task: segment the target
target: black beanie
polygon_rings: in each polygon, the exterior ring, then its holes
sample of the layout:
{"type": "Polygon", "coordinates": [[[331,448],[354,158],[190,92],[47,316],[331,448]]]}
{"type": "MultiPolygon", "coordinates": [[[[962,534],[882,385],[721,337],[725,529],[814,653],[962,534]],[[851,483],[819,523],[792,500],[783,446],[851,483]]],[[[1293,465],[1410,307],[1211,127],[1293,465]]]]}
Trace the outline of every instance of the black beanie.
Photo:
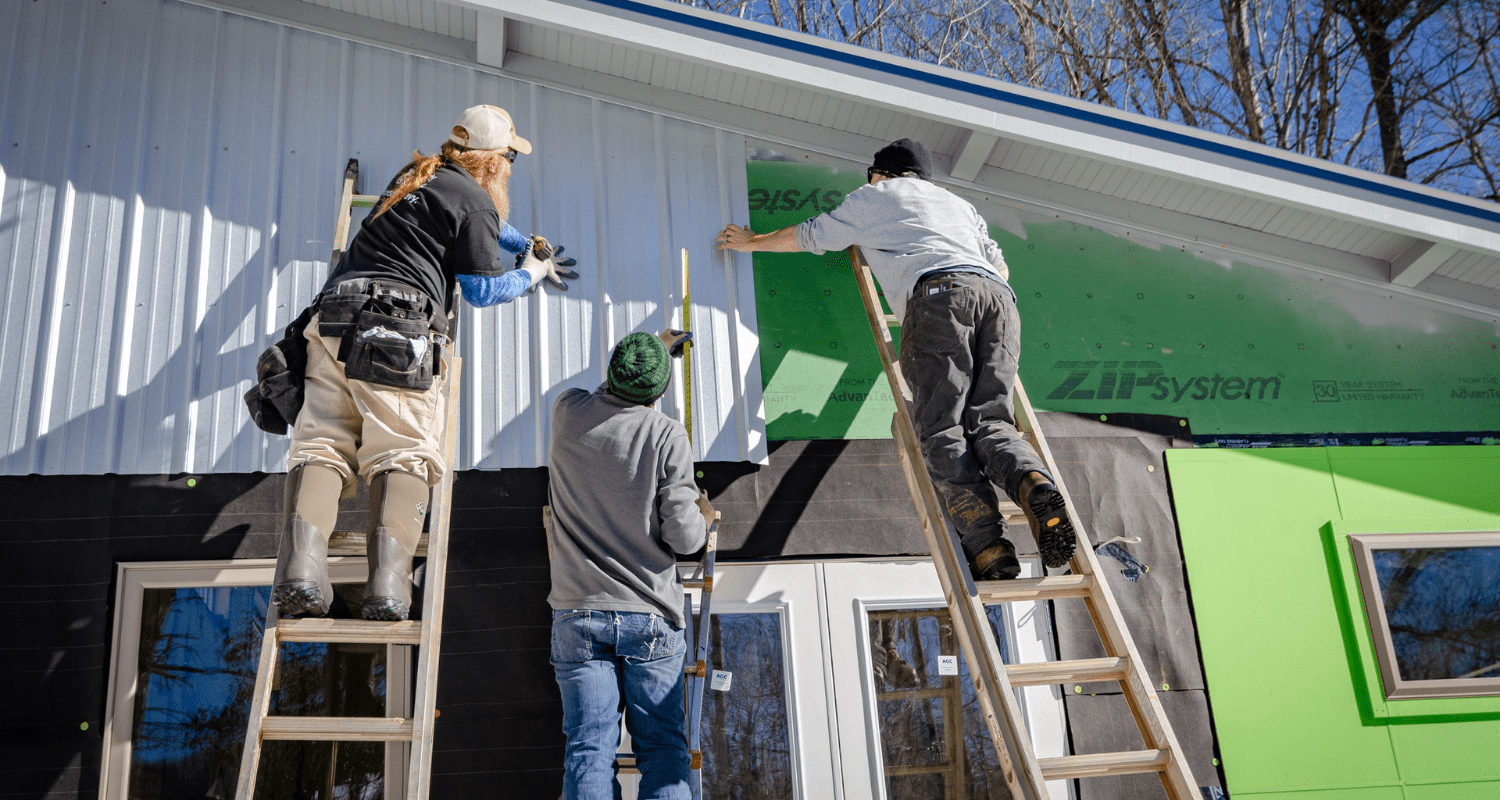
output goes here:
{"type": "Polygon", "coordinates": [[[671,373],[669,356],[661,339],[649,333],[635,332],[623,338],[612,353],[608,370],[608,387],[610,392],[628,401],[643,404],[654,402],[665,390],[671,373]]]}
{"type": "Polygon", "coordinates": [[[903,138],[881,149],[875,154],[872,168],[895,177],[907,172],[915,173],[920,179],[929,180],[931,175],[931,157],[926,147],[919,141],[903,138]]]}

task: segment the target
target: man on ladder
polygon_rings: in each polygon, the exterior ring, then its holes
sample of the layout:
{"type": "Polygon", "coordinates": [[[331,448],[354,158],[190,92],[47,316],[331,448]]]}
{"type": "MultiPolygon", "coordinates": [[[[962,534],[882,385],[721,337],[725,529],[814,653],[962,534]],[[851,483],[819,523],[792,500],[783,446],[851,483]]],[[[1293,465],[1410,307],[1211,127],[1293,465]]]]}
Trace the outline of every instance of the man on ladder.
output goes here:
{"type": "Polygon", "coordinates": [[[564,800],[609,800],[618,795],[614,765],[622,707],[641,776],[641,800],[688,800],[691,767],[684,713],[685,610],[676,556],[702,548],[715,515],[705,493],[696,487],[690,442],[684,425],[652,408],[666,390],[671,373],[669,353],[680,354],[686,336],[669,330],[660,337],[639,331],[628,335],[612,350],[606,383],[593,392],[573,388],[560,394],[553,407],[549,465],[551,521],[547,528],[552,587],[547,601],[553,610],[550,658],[562,696],[565,743],[564,800]]]}
{"type": "Polygon", "coordinates": [[[911,414],[928,470],[958,534],[974,580],[1012,579],[1019,574],[1019,562],[1008,538],[991,482],[1001,487],[1026,513],[1046,566],[1056,568],[1068,563],[1075,551],[1075,534],[1062,497],[1035,451],[1017,432],[1013,407],[1019,350],[1019,321],[1004,259],[977,210],[966,201],[930,182],[931,157],[922,143],[902,138],[877,152],[867,172],[867,184],[848,194],[838,208],[793,226],[762,234],[730,223],[716,237],[720,250],[821,253],[858,245],[902,325],[900,364],[912,394],[911,414]]]}
{"type": "Polygon", "coordinates": [[[360,615],[369,620],[405,620],[411,606],[412,566],[428,504],[428,491],[448,468],[440,452],[444,421],[441,348],[449,341],[449,323],[456,306],[455,283],[471,306],[486,306],[509,301],[545,277],[566,290],[562,277],[577,277],[543,239],[524,237],[502,221],[509,209],[507,185],[513,159],[532,150],[503,109],[483,104],[464,111],[436,156],[413,154],[415,159],[398,173],[330,276],[304,321],[307,354],[303,405],[292,430],[283,529],[272,598],[283,616],[326,615],[333,597],[327,569],[327,548],[342,497],[353,497],[356,475],[369,483],[372,520],[367,536],[369,579],[360,615]]]}

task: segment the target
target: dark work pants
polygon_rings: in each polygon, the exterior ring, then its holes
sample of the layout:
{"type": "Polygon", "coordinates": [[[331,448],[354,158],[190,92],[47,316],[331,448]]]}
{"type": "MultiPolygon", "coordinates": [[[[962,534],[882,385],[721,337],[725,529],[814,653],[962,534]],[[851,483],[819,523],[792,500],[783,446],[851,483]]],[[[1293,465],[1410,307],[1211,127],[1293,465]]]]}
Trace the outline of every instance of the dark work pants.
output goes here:
{"type": "Polygon", "coordinates": [[[1002,283],[975,273],[950,273],[920,282],[906,307],[901,335],[900,364],[913,397],[911,415],[922,450],[939,495],[959,533],[966,555],[972,558],[1004,536],[1004,525],[996,506],[997,498],[991,480],[1013,499],[1022,478],[1032,470],[1048,475],[1038,454],[1016,431],[1013,404],[1019,352],[1019,321],[1012,292],[1002,283]]]}

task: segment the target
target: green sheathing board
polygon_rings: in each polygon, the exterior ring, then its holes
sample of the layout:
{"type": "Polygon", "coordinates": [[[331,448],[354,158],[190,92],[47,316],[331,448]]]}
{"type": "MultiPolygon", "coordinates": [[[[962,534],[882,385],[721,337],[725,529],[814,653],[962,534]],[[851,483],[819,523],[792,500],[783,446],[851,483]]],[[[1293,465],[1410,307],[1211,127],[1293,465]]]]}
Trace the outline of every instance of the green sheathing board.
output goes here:
{"type": "Polygon", "coordinates": [[[1500,796],[1500,697],[1385,701],[1381,695],[1367,627],[1347,551],[1347,533],[1500,529],[1500,451],[1490,448],[1432,447],[1424,448],[1206,449],[1166,451],[1216,729],[1229,792],[1235,798],[1276,796],[1328,800],[1387,798],[1442,800],[1500,796]]]}
{"type": "MultiPolygon", "coordinates": [[[[1164,414],[1187,418],[1198,438],[1247,434],[1333,434],[1390,433],[1393,442],[1415,432],[1494,432],[1500,429],[1500,343],[1495,324],[1424,307],[1416,303],[1171,248],[1152,247],[1126,233],[1113,233],[978,199],[1012,271],[1022,323],[1021,375],[1035,405],[1044,410],[1164,414]]],[[[754,262],[768,436],[773,439],[887,437],[892,408],[846,257],[842,254],[755,254],[754,262]]],[[[789,225],[836,207],[845,193],[865,183],[864,173],[801,162],[752,160],[747,163],[751,228],[762,232],[789,225]]]]}

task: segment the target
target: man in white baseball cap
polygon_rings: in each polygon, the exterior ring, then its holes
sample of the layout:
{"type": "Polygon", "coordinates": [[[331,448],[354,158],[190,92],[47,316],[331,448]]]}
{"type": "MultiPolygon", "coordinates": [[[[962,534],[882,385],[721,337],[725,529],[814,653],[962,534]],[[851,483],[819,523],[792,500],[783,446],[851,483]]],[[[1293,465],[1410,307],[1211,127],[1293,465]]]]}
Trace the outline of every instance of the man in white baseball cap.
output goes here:
{"type": "Polygon", "coordinates": [[[477,105],[465,110],[453,127],[449,141],[471,149],[482,150],[493,150],[512,149],[523,155],[532,153],[532,146],[529,141],[517,135],[513,120],[504,109],[491,105],[477,105]]]}
{"type": "Polygon", "coordinates": [[[423,525],[430,489],[448,469],[440,449],[445,419],[441,347],[456,331],[449,325],[459,298],[477,308],[508,302],[545,279],[562,291],[579,274],[570,268],[575,262],[540,236],[525,236],[508,224],[508,180],[515,157],[533,152],[531,143],[517,134],[511,116],[498,106],[482,105],[465,109],[436,155],[413,154],[413,161],[400,170],[333,269],[313,307],[299,319],[306,344],[302,407],[293,412],[283,530],[272,598],[283,616],[327,614],[333,597],[327,571],[327,542],[337,515],[340,496],[352,497],[357,478],[369,482],[372,513],[367,536],[370,575],[360,615],[371,620],[400,620],[408,617],[412,600],[412,561],[423,525]]]}

